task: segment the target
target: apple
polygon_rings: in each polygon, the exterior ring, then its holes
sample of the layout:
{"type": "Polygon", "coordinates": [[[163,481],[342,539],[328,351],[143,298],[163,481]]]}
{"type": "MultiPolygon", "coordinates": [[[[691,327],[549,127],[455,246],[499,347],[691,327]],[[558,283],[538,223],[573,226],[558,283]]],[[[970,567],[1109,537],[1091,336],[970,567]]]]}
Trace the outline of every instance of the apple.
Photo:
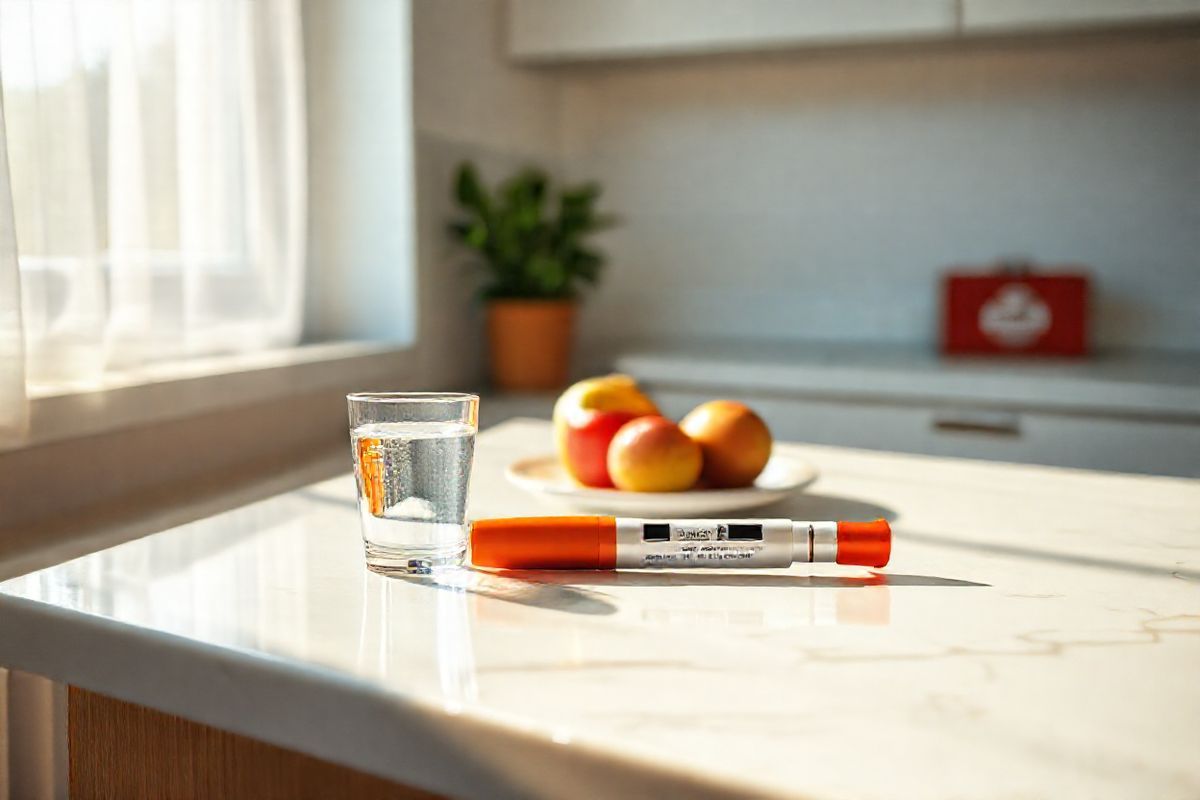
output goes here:
{"type": "Polygon", "coordinates": [[[566,440],[565,461],[576,480],[587,486],[602,488],[610,488],[614,486],[607,467],[607,456],[610,443],[622,425],[638,417],[631,412],[590,410],[580,409],[570,415],[566,440]]]}
{"type": "Polygon", "coordinates": [[[563,466],[574,479],[583,485],[607,489],[614,485],[608,472],[607,455],[611,440],[622,426],[633,419],[659,412],[653,402],[641,392],[633,378],[622,375],[610,375],[580,381],[567,389],[556,402],[553,414],[557,449],[563,466]]]}
{"type": "Polygon", "coordinates": [[[683,418],[680,425],[683,431],[701,447],[704,459],[703,476],[706,483],[716,488],[733,488],[751,485],[768,462],[772,447],[772,437],[766,424],[755,412],[742,403],[729,400],[715,400],[700,405],[683,418]]]}
{"type": "Polygon", "coordinates": [[[689,437],[672,421],[660,416],[643,416],[628,422],[617,432],[608,449],[608,472],[619,490],[641,492],[670,492],[687,490],[694,486],[702,470],[702,452],[700,446],[689,437]]]}

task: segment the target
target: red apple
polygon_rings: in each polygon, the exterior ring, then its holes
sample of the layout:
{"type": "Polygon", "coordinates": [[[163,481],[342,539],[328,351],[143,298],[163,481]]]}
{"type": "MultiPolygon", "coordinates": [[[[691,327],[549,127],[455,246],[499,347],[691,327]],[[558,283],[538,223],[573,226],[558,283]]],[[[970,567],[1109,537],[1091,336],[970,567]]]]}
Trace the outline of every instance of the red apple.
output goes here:
{"type": "Polygon", "coordinates": [[[608,488],[613,486],[606,465],[608,446],[616,432],[624,423],[636,417],[659,413],[654,403],[642,393],[633,379],[623,375],[608,375],[580,381],[567,389],[557,400],[553,414],[556,446],[563,468],[579,483],[592,487],[608,488]]]}
{"type": "Polygon", "coordinates": [[[607,468],[607,455],[610,442],[624,424],[639,415],[631,412],[576,409],[568,415],[565,434],[565,461],[575,479],[586,486],[601,488],[610,488],[614,485],[607,468]]]}

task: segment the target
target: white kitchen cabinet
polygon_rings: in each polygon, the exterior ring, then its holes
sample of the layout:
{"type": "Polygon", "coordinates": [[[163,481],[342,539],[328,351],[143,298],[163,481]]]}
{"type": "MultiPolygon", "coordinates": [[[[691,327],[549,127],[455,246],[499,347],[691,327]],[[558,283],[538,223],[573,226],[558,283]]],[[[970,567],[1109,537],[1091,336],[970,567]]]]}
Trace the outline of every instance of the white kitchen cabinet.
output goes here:
{"type": "Polygon", "coordinates": [[[1113,27],[1144,24],[1154,24],[1200,18],[1200,0],[962,0],[962,31],[967,35],[1032,30],[1075,29],[1093,27],[1113,27]]]}
{"type": "Polygon", "coordinates": [[[955,0],[717,0],[509,0],[509,54],[516,59],[528,61],[560,61],[677,54],[706,54],[849,42],[946,37],[955,33],[957,17],[955,0]]]}
{"type": "MultiPolygon", "coordinates": [[[[1125,419],[1026,411],[975,410],[958,406],[930,406],[770,396],[724,390],[717,394],[749,404],[764,418],[777,438],[793,441],[945,456],[1132,472],[1200,477],[1200,425],[1161,420],[1125,419]]],[[[676,419],[715,395],[708,391],[659,389],[647,384],[664,413],[676,419]]]]}
{"type": "Polygon", "coordinates": [[[632,350],[616,360],[616,368],[637,378],[674,418],[700,403],[719,396],[742,400],[760,412],[780,439],[886,450],[1073,467],[1200,477],[1200,353],[1115,353],[1077,360],[943,359],[925,348],[881,345],[727,342],[712,341],[702,345],[632,350]]]}
{"type": "Polygon", "coordinates": [[[675,55],[701,55],[910,40],[951,40],[980,35],[1170,24],[1200,20],[1200,0],[508,0],[508,54],[518,62],[547,64],[675,55]]]}

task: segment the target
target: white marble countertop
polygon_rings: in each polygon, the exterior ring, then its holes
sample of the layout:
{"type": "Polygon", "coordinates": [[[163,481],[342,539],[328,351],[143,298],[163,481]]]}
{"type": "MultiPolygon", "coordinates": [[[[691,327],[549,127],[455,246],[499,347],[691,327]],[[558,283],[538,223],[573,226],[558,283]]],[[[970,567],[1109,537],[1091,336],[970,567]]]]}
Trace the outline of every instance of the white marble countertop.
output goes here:
{"type": "MultiPolygon", "coordinates": [[[[808,494],[769,511],[799,518],[890,516],[897,531],[892,565],[879,572],[830,565],[764,572],[483,574],[465,571],[439,585],[382,578],[363,569],[351,479],[337,478],[0,584],[0,662],[447,794],[466,797],[747,796],[830,798],[1195,797],[1200,794],[1200,482],[804,446],[787,448],[818,464],[823,476],[808,494]]],[[[475,516],[538,512],[533,501],[502,483],[503,464],[551,445],[546,423],[515,420],[481,435],[471,502],[475,516]]]]}
{"type": "Polygon", "coordinates": [[[1084,359],[1065,359],[940,357],[928,348],[885,344],[859,344],[711,341],[667,347],[629,347],[616,361],[617,370],[631,374],[647,384],[796,394],[801,396],[957,404],[1017,410],[1047,410],[1101,415],[1164,418],[1200,422],[1200,353],[1151,351],[1103,352],[1084,359]]]}

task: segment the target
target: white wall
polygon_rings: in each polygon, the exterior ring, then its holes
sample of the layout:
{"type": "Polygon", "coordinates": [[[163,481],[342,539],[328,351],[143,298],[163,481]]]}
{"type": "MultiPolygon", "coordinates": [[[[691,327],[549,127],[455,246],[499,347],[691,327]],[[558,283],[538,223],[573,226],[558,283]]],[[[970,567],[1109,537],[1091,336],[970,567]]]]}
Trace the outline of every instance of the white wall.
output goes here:
{"type": "Polygon", "coordinates": [[[475,162],[488,180],[495,180],[531,163],[555,170],[559,136],[560,82],[556,77],[517,68],[508,63],[503,42],[503,4],[492,0],[413,0],[414,104],[416,135],[419,261],[421,265],[420,323],[424,377],[432,387],[477,383],[483,374],[482,310],[477,299],[479,276],[468,264],[468,256],[449,241],[445,226],[456,211],[451,199],[452,181],[457,165],[465,159],[475,162]]]}
{"type": "Polygon", "coordinates": [[[740,57],[649,61],[555,69],[516,67],[504,53],[504,4],[495,0],[412,0],[412,95],[416,161],[417,316],[414,321],[428,385],[472,384],[482,376],[481,310],[475,298],[478,277],[445,235],[453,170],[462,159],[475,160],[492,179],[533,162],[572,179],[598,179],[606,186],[605,202],[625,223],[602,240],[612,257],[605,282],[585,303],[579,369],[601,368],[622,342],[719,336],[931,343],[936,329],[936,276],[949,264],[983,264],[1001,254],[1028,254],[1044,262],[1075,262],[1091,266],[1097,278],[1097,341],[1103,346],[1200,349],[1200,38],[1193,34],[975,42],[944,46],[873,47],[740,57]]]}
{"type": "Polygon", "coordinates": [[[560,81],[509,65],[503,43],[503,3],[489,0],[303,0],[310,127],[310,275],[305,333],[311,338],[363,338],[416,344],[417,373],[423,385],[444,388],[477,385],[483,374],[481,309],[476,299],[477,275],[466,266],[466,255],[451,244],[444,230],[453,213],[451,182],[460,161],[474,160],[491,180],[533,162],[554,170],[559,137],[560,81]]]}
{"type": "Polygon", "coordinates": [[[416,335],[414,206],[412,136],[412,65],[409,0],[302,0],[306,63],[309,157],[309,263],[305,321],[305,337],[316,339],[361,338],[411,344],[416,335]]]}
{"type": "Polygon", "coordinates": [[[612,257],[605,283],[585,307],[586,347],[611,351],[614,341],[712,336],[932,342],[936,321],[935,278],[948,264],[983,264],[1001,254],[1028,254],[1044,262],[1088,264],[1098,280],[1097,337],[1100,345],[1200,349],[1200,38],[1085,39],[979,43],[949,47],[863,48],[815,53],[634,63],[562,70],[562,166],[570,177],[600,179],[608,207],[624,216],[624,225],[604,241],[612,257]]]}

